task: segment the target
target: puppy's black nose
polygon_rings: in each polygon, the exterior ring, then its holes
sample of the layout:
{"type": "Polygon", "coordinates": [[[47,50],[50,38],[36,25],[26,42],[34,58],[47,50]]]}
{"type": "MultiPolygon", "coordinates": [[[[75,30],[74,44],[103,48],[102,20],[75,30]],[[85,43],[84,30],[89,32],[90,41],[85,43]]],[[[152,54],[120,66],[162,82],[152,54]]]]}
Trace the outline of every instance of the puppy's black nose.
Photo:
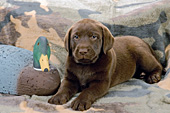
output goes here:
{"type": "Polygon", "coordinates": [[[46,68],[45,67],[44,72],[48,72],[48,69],[46,68]]]}

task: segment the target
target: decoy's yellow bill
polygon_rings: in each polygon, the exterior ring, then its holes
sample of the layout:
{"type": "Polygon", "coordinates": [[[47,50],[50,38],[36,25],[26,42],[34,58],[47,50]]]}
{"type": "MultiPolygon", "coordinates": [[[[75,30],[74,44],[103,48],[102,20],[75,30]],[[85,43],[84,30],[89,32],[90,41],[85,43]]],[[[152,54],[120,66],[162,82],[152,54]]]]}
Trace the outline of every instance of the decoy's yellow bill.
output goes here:
{"type": "Polygon", "coordinates": [[[46,54],[45,56],[42,54],[39,60],[41,68],[42,71],[46,72],[50,71],[49,64],[48,56],[46,54]]]}

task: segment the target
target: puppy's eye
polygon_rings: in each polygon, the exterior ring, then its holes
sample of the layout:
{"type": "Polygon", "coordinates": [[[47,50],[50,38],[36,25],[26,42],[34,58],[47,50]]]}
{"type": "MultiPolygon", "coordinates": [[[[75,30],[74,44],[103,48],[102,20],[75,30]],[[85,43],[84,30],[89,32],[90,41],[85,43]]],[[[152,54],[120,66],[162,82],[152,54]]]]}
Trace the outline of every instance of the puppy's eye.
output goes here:
{"type": "Polygon", "coordinates": [[[94,40],[95,40],[99,37],[93,35],[92,38],[94,40]]]}
{"type": "Polygon", "coordinates": [[[73,39],[78,40],[79,38],[76,34],[73,38],[73,39]]]}

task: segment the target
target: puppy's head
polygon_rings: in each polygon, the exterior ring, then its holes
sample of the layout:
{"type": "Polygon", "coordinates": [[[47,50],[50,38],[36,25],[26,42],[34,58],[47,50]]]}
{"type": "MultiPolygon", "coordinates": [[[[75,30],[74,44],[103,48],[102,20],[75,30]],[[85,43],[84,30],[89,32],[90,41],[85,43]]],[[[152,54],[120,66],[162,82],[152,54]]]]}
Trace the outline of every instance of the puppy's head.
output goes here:
{"type": "Polygon", "coordinates": [[[99,58],[99,55],[102,51],[102,53],[106,54],[108,50],[110,50],[113,46],[114,39],[108,28],[99,22],[89,19],[84,19],[76,23],[70,28],[66,34],[65,39],[65,47],[68,52],[69,52],[69,56],[73,56],[76,63],[87,64],[95,63],[98,58],[99,58]]]}

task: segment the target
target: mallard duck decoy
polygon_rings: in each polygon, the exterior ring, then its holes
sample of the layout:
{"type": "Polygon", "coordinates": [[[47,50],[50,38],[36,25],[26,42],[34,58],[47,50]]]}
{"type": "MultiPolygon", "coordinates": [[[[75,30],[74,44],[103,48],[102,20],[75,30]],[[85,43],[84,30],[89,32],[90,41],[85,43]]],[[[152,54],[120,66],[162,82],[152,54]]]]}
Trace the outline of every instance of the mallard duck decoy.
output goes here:
{"type": "Polygon", "coordinates": [[[60,77],[57,69],[49,63],[50,53],[51,55],[50,48],[48,41],[46,37],[40,36],[37,40],[34,46],[34,48],[33,52],[32,52],[28,50],[8,45],[0,45],[0,78],[1,76],[0,83],[0,93],[5,93],[19,95],[25,95],[23,94],[30,95],[50,95],[56,92],[60,84],[60,77]]]}

